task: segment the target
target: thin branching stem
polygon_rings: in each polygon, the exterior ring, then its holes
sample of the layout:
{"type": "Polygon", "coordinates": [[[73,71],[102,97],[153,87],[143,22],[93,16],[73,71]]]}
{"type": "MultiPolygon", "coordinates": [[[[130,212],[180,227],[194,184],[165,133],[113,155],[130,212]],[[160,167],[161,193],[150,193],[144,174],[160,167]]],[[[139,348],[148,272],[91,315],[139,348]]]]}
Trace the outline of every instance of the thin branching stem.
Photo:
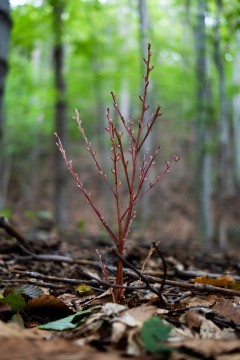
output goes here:
{"type": "Polygon", "coordinates": [[[94,211],[109,235],[115,243],[117,246],[118,244],[118,239],[109,226],[105,220],[102,214],[99,209],[99,208],[96,207],[91,198],[91,193],[88,193],[84,186],[82,182],[79,178],[77,173],[75,173],[72,166],[72,162],[67,158],[65,150],[64,150],[60,139],[56,133],[55,132],[56,139],[57,137],[57,142],[56,144],[62,154],[63,157],[71,174],[73,177],[77,186],[79,187],[83,194],[85,198],[87,203],[91,206],[94,211]]]}
{"type": "Polygon", "coordinates": [[[147,123],[147,130],[145,135],[140,144],[138,148],[138,150],[139,152],[145,142],[147,138],[152,130],[154,124],[157,118],[161,116],[163,114],[160,111],[160,106],[158,105],[157,109],[151,121],[147,123]]]}
{"type": "MultiPolygon", "coordinates": [[[[99,161],[90,141],[88,139],[82,126],[78,111],[75,111],[75,118],[78,124],[79,130],[86,144],[86,149],[90,154],[95,164],[97,171],[101,178],[107,185],[114,199],[115,205],[115,213],[118,229],[116,233],[111,229],[113,229],[105,219],[101,209],[96,205],[96,201],[87,190],[72,166],[72,162],[67,157],[57,133],[57,145],[76,184],[82,192],[86,201],[93,210],[101,222],[107,232],[115,244],[117,249],[117,264],[116,285],[114,291],[114,296],[117,302],[122,298],[124,293],[123,282],[123,264],[127,262],[123,256],[125,252],[126,243],[131,227],[132,222],[136,215],[135,207],[139,200],[151,190],[170,169],[179,158],[177,155],[172,162],[166,162],[165,168],[153,181],[149,183],[147,189],[143,192],[143,186],[147,179],[148,174],[156,162],[156,158],[160,150],[160,145],[152,154],[148,148],[144,154],[142,150],[144,144],[152,131],[157,120],[161,115],[159,104],[156,110],[150,117],[145,115],[149,108],[147,101],[150,74],[154,67],[150,65],[152,54],[150,44],[148,46],[147,58],[144,61],[146,68],[144,78],[143,94],[139,97],[141,104],[140,113],[135,123],[132,119],[126,120],[118,106],[116,95],[112,92],[113,105],[123,129],[121,133],[116,121],[111,118],[109,107],[106,112],[107,124],[106,131],[109,137],[111,148],[111,161],[112,159],[111,171],[113,175],[113,181],[106,175],[99,161]],[[128,196],[124,206],[123,191],[127,187],[128,196]],[[125,140],[126,138],[127,144],[125,149],[125,140]],[[129,151],[131,156],[126,156],[129,151]]],[[[142,280],[145,281],[147,287],[158,295],[162,304],[164,305],[164,300],[161,295],[162,289],[158,292],[147,283],[142,275],[142,280]]]]}
{"type": "Polygon", "coordinates": [[[113,101],[113,105],[117,112],[122,123],[129,135],[132,141],[135,143],[135,139],[133,135],[133,133],[131,127],[132,126],[127,126],[127,125],[126,121],[120,110],[116,101],[118,100],[116,100],[116,96],[112,91],[111,93],[113,101]]]}
{"type": "Polygon", "coordinates": [[[128,160],[127,162],[125,158],[123,146],[121,138],[121,132],[120,134],[117,130],[116,133],[116,135],[118,140],[119,148],[121,155],[121,157],[120,157],[123,167],[127,183],[128,189],[129,192],[131,189],[130,181],[129,177],[128,168],[128,160]]]}
{"type": "MultiPolygon", "coordinates": [[[[85,133],[84,129],[82,126],[79,114],[79,112],[76,108],[75,111],[75,117],[73,117],[77,122],[79,131],[82,135],[87,146],[86,149],[91,155],[98,170],[98,172],[100,176],[105,182],[112,193],[113,193],[114,197],[116,197],[116,195],[112,186],[108,180],[107,177],[107,175],[103,172],[98,160],[96,156],[96,151],[93,151],[91,141],[90,143],[85,133]]],[[[109,113],[109,108],[108,111],[109,113]]]]}

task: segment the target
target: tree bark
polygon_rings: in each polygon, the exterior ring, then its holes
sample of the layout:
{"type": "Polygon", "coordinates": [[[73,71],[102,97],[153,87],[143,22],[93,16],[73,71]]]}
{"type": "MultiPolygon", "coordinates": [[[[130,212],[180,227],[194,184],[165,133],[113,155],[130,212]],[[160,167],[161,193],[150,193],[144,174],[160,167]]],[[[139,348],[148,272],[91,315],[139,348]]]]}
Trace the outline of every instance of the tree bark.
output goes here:
{"type": "MultiPolygon", "coordinates": [[[[65,1],[61,0],[49,0],[52,7],[54,41],[53,50],[53,58],[56,94],[55,107],[55,130],[58,134],[66,151],[68,150],[68,139],[66,119],[67,106],[66,99],[66,86],[64,76],[64,55],[63,32],[62,30],[63,26],[62,15],[64,11],[65,1]]],[[[56,226],[60,229],[64,229],[68,225],[67,191],[68,173],[64,162],[56,146],[55,146],[54,169],[55,174],[54,199],[54,209],[56,226]]]]}
{"type": "Polygon", "coordinates": [[[217,194],[218,194],[217,203],[216,232],[217,240],[221,248],[225,248],[227,245],[227,228],[226,223],[227,201],[233,190],[233,187],[231,179],[231,163],[230,140],[228,117],[228,106],[226,93],[225,72],[222,58],[220,26],[220,19],[222,8],[222,0],[216,0],[216,21],[214,35],[214,58],[219,80],[219,139],[218,154],[219,152],[218,165],[217,194]]]}
{"type": "Polygon", "coordinates": [[[233,107],[233,123],[234,143],[234,166],[235,172],[234,170],[235,181],[236,187],[239,192],[240,188],[240,90],[239,92],[240,84],[240,30],[237,30],[236,39],[236,47],[237,51],[235,56],[233,74],[233,84],[235,85],[238,90],[234,95],[233,98],[232,109],[233,107]]]}
{"type": "Polygon", "coordinates": [[[198,210],[198,214],[199,236],[202,241],[207,242],[211,242],[213,235],[212,213],[211,204],[211,195],[212,191],[211,186],[211,172],[212,158],[211,154],[208,150],[208,145],[211,140],[210,123],[211,93],[211,89],[207,71],[207,52],[206,31],[205,18],[207,10],[207,0],[198,0],[197,5],[196,25],[194,30],[196,50],[196,69],[197,91],[197,112],[195,124],[196,138],[196,151],[197,155],[196,164],[196,187],[198,210]]]}
{"type": "Polygon", "coordinates": [[[1,193],[3,190],[2,185],[3,187],[2,181],[3,177],[2,175],[4,171],[4,143],[3,145],[4,137],[4,118],[3,103],[4,95],[5,81],[7,73],[8,66],[7,62],[8,52],[10,37],[10,32],[12,23],[10,17],[10,6],[8,0],[2,0],[0,3],[0,211],[4,206],[4,200],[5,195],[1,193]]]}

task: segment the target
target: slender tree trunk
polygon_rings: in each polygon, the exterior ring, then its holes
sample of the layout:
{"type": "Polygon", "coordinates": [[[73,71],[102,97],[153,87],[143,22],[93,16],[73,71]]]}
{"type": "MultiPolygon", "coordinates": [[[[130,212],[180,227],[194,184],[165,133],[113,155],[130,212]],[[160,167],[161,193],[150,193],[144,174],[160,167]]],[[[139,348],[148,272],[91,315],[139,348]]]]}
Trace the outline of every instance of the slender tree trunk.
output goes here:
{"type": "MultiPolygon", "coordinates": [[[[93,20],[90,13],[88,15],[88,19],[91,29],[91,39],[92,49],[90,59],[90,64],[92,69],[95,106],[96,126],[95,133],[97,141],[97,151],[100,157],[100,161],[104,170],[106,171],[111,168],[111,155],[109,151],[108,147],[105,141],[105,135],[106,131],[105,129],[107,125],[106,118],[106,109],[105,102],[103,94],[104,85],[103,78],[101,73],[103,66],[103,60],[101,56],[102,52],[101,44],[100,44],[97,36],[96,35],[96,25],[93,20]]],[[[112,215],[111,208],[111,202],[109,194],[109,190],[106,185],[105,182],[101,182],[99,192],[101,199],[102,210],[106,217],[107,218],[112,215]]],[[[96,0],[96,4],[92,3],[94,7],[97,3],[100,6],[99,0],[96,0]]]]}
{"type": "MultiPolygon", "coordinates": [[[[235,182],[238,192],[240,189],[240,93],[239,91],[234,94],[232,108],[233,106],[233,123],[234,143],[234,170],[235,182]]],[[[240,84],[240,30],[238,30],[236,36],[236,46],[237,52],[235,56],[233,74],[233,83],[239,90],[240,84]]]]}
{"type": "Polygon", "coordinates": [[[197,0],[197,14],[195,30],[196,58],[197,97],[197,113],[195,125],[196,135],[196,151],[197,155],[196,164],[196,186],[198,210],[199,236],[202,241],[211,242],[213,234],[211,199],[211,172],[212,158],[211,154],[207,149],[207,145],[211,140],[210,125],[209,127],[210,117],[209,110],[210,112],[211,91],[210,84],[207,73],[207,56],[206,33],[205,18],[207,10],[207,0],[197,0]]]}
{"type": "Polygon", "coordinates": [[[10,13],[10,6],[8,0],[1,0],[0,3],[0,211],[4,206],[4,199],[6,194],[2,194],[3,188],[3,184],[2,184],[4,168],[4,119],[3,102],[4,94],[5,82],[7,71],[7,65],[8,49],[9,45],[11,24],[10,13]]]}
{"type": "MultiPolygon", "coordinates": [[[[56,93],[55,110],[55,129],[61,139],[66,152],[68,148],[68,138],[66,120],[67,105],[66,102],[66,86],[64,78],[64,52],[63,35],[62,30],[63,26],[62,15],[64,11],[65,1],[63,0],[49,0],[52,7],[54,41],[53,52],[53,57],[56,93]]],[[[54,169],[55,175],[55,195],[54,199],[55,215],[55,220],[57,228],[63,229],[67,226],[68,222],[67,195],[67,182],[68,176],[66,167],[58,151],[57,147],[55,147],[54,169]]]]}
{"type": "Polygon", "coordinates": [[[223,64],[221,48],[220,19],[222,8],[222,0],[216,0],[216,21],[214,35],[214,59],[217,70],[219,81],[219,152],[218,171],[217,192],[218,196],[217,203],[216,234],[216,236],[221,248],[225,248],[227,244],[227,230],[226,223],[227,201],[233,189],[231,178],[231,164],[230,143],[230,139],[228,117],[228,106],[226,93],[225,76],[224,66],[223,64]]]}

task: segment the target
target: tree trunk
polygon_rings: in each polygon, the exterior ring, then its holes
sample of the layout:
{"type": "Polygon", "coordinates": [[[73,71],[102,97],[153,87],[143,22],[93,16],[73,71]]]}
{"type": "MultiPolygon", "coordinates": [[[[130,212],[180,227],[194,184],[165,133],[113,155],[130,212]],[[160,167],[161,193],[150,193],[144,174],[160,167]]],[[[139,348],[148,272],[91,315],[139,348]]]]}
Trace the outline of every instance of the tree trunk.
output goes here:
{"type": "MultiPolygon", "coordinates": [[[[235,169],[234,173],[236,186],[238,191],[240,190],[240,92],[239,90],[234,94],[233,99],[233,122],[234,144],[234,169],[235,169]]],[[[238,90],[240,87],[240,30],[238,30],[236,36],[236,46],[237,52],[235,56],[233,74],[233,83],[236,87],[238,90]]]]}
{"type": "Polygon", "coordinates": [[[226,93],[225,76],[224,65],[223,65],[221,48],[220,19],[222,8],[222,0],[216,0],[217,11],[216,12],[216,19],[214,35],[214,59],[217,70],[219,81],[219,153],[218,168],[217,191],[218,196],[217,203],[216,232],[216,236],[221,248],[225,248],[227,244],[227,230],[226,223],[227,201],[232,192],[233,188],[231,178],[231,168],[230,139],[228,117],[228,106],[226,93]]]}
{"type": "MultiPolygon", "coordinates": [[[[62,29],[63,27],[62,15],[64,11],[64,7],[65,1],[61,0],[49,0],[52,7],[54,41],[53,50],[53,57],[55,81],[56,96],[55,107],[55,130],[58,134],[66,151],[68,150],[68,138],[66,120],[67,105],[66,102],[66,88],[63,71],[64,69],[64,49],[62,29]]],[[[54,168],[55,176],[55,185],[54,189],[55,193],[54,201],[55,219],[56,225],[59,229],[63,229],[67,226],[68,222],[67,195],[67,187],[68,173],[64,162],[56,146],[55,148],[54,168]]]]}
{"type": "Polygon", "coordinates": [[[211,200],[211,172],[212,156],[207,147],[211,139],[210,125],[211,91],[210,84],[207,73],[207,54],[205,18],[207,10],[207,0],[198,0],[197,5],[197,14],[195,30],[196,60],[197,98],[197,112],[195,125],[196,137],[196,151],[197,155],[196,164],[196,187],[198,210],[198,214],[199,236],[202,241],[207,242],[211,242],[213,235],[211,200]]]}
{"type": "Polygon", "coordinates": [[[4,202],[5,194],[2,193],[3,189],[3,185],[2,183],[3,177],[2,175],[4,171],[4,147],[3,143],[4,139],[3,140],[4,134],[4,121],[3,100],[4,94],[5,82],[7,71],[7,63],[8,51],[10,36],[10,31],[12,23],[10,17],[10,6],[8,0],[1,0],[0,3],[0,211],[4,206],[4,202]]]}

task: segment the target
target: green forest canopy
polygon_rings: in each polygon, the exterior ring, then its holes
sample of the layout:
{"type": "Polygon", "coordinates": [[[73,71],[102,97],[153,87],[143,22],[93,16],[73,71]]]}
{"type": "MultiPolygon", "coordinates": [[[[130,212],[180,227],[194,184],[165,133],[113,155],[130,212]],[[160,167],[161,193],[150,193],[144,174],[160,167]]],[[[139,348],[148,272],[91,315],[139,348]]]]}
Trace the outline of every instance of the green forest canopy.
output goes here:
{"type": "MultiPolygon", "coordinates": [[[[120,105],[125,106],[127,101],[131,103],[127,113],[135,117],[141,91],[141,78],[143,73],[141,48],[142,38],[140,15],[138,6],[139,0],[73,0],[65,3],[63,18],[64,43],[66,56],[64,68],[64,74],[67,85],[67,96],[69,130],[73,141],[76,137],[76,126],[71,120],[75,108],[80,109],[81,117],[85,122],[85,128],[91,136],[99,136],[97,123],[104,121],[104,114],[99,112],[99,103],[105,107],[111,105],[110,91],[118,95],[120,105]]],[[[55,92],[53,77],[52,52],[53,41],[52,22],[52,9],[48,0],[19,1],[19,6],[16,0],[12,2],[12,18],[14,24],[11,35],[11,45],[9,62],[10,68],[7,81],[5,109],[6,119],[5,142],[6,155],[18,159],[27,159],[29,152],[37,146],[44,152],[52,151],[54,124],[53,120],[55,92]]],[[[167,128],[176,143],[176,148],[181,147],[181,142],[192,138],[193,126],[197,116],[196,103],[197,80],[196,75],[196,52],[194,34],[196,23],[197,1],[159,0],[147,0],[148,29],[145,36],[152,46],[155,69],[152,76],[151,95],[151,103],[154,107],[160,102],[164,114],[163,119],[171,119],[167,128]]],[[[205,20],[207,35],[207,54],[208,76],[211,83],[212,98],[211,102],[209,131],[217,127],[220,112],[219,101],[219,80],[214,57],[214,46],[217,20],[220,20],[221,52],[226,80],[226,92],[229,105],[229,123],[231,128],[232,116],[231,102],[239,90],[240,84],[233,80],[237,50],[236,41],[239,30],[240,6],[237,0],[231,2],[223,0],[220,14],[217,10],[218,1],[209,0],[205,20]]],[[[214,130],[206,151],[216,152],[219,134],[214,130]]],[[[164,126],[161,130],[161,144],[164,144],[164,126]]]]}

